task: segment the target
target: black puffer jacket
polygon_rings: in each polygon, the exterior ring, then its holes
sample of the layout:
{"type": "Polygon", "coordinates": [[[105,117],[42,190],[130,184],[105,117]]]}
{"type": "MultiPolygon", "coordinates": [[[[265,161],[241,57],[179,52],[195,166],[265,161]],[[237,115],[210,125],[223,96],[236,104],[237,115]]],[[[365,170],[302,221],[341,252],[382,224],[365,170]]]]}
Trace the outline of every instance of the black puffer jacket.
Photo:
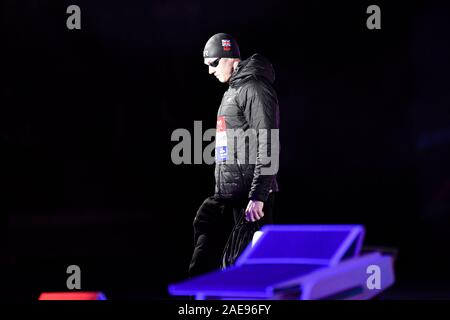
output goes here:
{"type": "Polygon", "coordinates": [[[276,179],[276,172],[278,168],[278,158],[279,152],[278,133],[279,125],[279,110],[277,96],[272,86],[275,78],[274,70],[270,62],[260,54],[255,54],[246,60],[240,62],[229,80],[229,88],[224,94],[218,113],[216,136],[216,159],[215,176],[216,182],[215,195],[221,198],[230,199],[239,199],[248,198],[253,200],[266,201],[270,191],[278,191],[278,185],[276,179]],[[250,132],[256,133],[254,139],[243,139],[250,132]],[[266,152],[271,149],[271,153],[266,152]]]}

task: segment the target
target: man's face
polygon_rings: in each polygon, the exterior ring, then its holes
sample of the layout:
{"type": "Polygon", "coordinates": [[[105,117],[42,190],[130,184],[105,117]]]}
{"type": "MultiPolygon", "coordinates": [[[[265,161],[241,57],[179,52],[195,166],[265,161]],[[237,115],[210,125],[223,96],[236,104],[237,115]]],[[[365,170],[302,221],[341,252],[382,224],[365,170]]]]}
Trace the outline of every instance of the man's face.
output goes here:
{"type": "Polygon", "coordinates": [[[215,67],[211,66],[210,64],[216,60],[218,59],[216,58],[206,58],[205,57],[204,62],[207,66],[208,64],[209,74],[213,74],[220,82],[224,83],[228,82],[233,72],[233,59],[227,58],[221,58],[219,61],[218,65],[215,67]]]}

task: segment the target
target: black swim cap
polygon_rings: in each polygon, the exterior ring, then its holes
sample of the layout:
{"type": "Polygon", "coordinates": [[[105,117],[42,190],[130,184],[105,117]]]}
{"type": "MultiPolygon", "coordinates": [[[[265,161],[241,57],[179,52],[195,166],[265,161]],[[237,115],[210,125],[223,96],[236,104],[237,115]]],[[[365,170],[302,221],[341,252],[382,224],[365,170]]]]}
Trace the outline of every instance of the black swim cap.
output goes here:
{"type": "Polygon", "coordinates": [[[223,33],[218,33],[211,37],[206,44],[203,53],[203,58],[240,58],[240,53],[238,45],[234,38],[227,34],[223,33]]]}

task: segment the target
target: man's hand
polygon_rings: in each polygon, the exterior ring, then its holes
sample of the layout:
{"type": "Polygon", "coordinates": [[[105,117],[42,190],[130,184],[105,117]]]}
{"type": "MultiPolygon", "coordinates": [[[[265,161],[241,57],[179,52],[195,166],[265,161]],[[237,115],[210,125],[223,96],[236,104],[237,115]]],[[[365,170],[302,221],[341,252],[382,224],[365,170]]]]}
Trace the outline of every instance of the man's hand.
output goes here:
{"type": "Polygon", "coordinates": [[[245,217],[247,221],[251,221],[252,222],[256,221],[260,219],[264,216],[263,210],[264,202],[260,201],[258,201],[250,200],[247,206],[245,213],[245,217]]]}

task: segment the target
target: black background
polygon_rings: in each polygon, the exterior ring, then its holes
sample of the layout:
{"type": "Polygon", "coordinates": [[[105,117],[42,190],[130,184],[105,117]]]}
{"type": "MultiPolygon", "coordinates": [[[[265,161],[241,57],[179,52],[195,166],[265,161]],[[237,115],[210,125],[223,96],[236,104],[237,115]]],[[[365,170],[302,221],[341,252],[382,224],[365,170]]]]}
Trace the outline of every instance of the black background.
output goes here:
{"type": "Polygon", "coordinates": [[[276,223],[365,224],[367,233],[365,245],[397,248],[397,299],[416,294],[434,298],[447,294],[449,258],[447,250],[450,207],[450,110],[448,85],[450,48],[448,9],[440,2],[298,1],[290,4],[277,1],[198,2],[190,1],[2,1],[3,79],[0,118],[2,217],[2,260],[8,269],[4,276],[11,287],[8,297],[34,300],[41,291],[66,290],[66,267],[74,263],[82,268],[82,290],[101,290],[111,299],[167,298],[167,284],[185,279],[193,244],[192,221],[199,204],[214,191],[213,165],[173,165],[171,133],[179,127],[193,132],[194,121],[203,120],[203,130],[214,127],[217,109],[226,86],[208,74],[202,58],[203,46],[211,35],[222,31],[233,35],[238,41],[244,59],[257,52],[269,57],[275,69],[281,117],[281,159],[279,175],[280,191],[276,200],[276,223]],[[66,29],[67,7],[73,3],[81,7],[81,30],[66,29]],[[367,30],[367,7],[372,4],[380,5],[382,30],[367,30]]]}

